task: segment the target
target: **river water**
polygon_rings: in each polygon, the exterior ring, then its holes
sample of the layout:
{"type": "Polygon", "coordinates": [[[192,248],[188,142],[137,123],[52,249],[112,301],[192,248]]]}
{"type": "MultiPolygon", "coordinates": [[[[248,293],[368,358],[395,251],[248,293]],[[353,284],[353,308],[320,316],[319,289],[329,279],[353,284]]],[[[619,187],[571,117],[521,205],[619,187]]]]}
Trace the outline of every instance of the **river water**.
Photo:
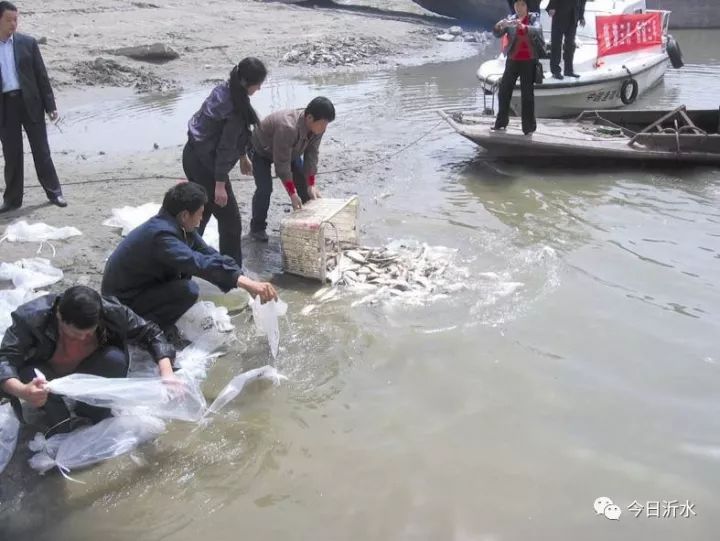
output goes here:
{"type": "MultiPolygon", "coordinates": [[[[523,540],[707,540],[716,538],[720,523],[720,352],[720,169],[681,169],[539,166],[519,157],[513,163],[488,161],[474,145],[437,123],[436,108],[476,108],[482,103],[474,75],[477,59],[400,69],[394,72],[269,82],[255,101],[261,112],[303,102],[320,91],[334,99],[340,114],[327,145],[347,149],[348,160],[394,153],[422,136],[413,146],[384,163],[368,166],[349,183],[337,174],[337,191],[360,193],[363,241],[371,245],[404,238],[457,249],[456,264],[468,271],[463,289],[424,307],[396,304],[350,307],[355,297],[343,297],[301,317],[314,287],[284,277],[282,297],[291,305],[276,366],[291,379],[279,388],[253,388],[204,431],[176,423],[158,443],[141,450],[141,466],[125,457],[75,475],[84,486],[51,474],[38,485],[10,498],[0,513],[5,539],[106,540],[342,539],[523,540]],[[610,497],[624,512],[617,522],[596,515],[592,503],[600,496],[610,497]],[[694,515],[662,518],[664,501],[694,504],[694,515]],[[658,502],[660,519],[627,509],[635,502],[646,507],[658,502]]],[[[158,99],[118,97],[116,102],[73,108],[51,146],[89,152],[107,148],[130,151],[183,143],[184,124],[207,90],[158,99]]],[[[669,71],[664,83],[642,100],[641,106],[717,107],[720,88],[720,32],[676,32],[689,66],[680,72],[669,71]]],[[[246,346],[219,360],[204,388],[211,397],[233,373],[267,363],[267,347],[253,338],[241,315],[240,337],[246,346]]]]}

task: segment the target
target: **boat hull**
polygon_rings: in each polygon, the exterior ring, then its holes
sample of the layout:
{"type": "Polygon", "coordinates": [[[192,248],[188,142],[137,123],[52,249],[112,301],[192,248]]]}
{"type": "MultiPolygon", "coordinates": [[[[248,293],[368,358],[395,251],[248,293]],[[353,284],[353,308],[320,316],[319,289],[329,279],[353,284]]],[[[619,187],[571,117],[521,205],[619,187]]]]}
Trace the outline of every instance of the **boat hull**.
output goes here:
{"type": "Polygon", "coordinates": [[[720,165],[720,153],[706,151],[706,149],[716,149],[720,143],[720,135],[715,134],[707,136],[713,140],[698,148],[698,151],[685,151],[678,152],[676,148],[653,148],[643,145],[629,145],[630,138],[623,135],[605,136],[588,125],[569,120],[551,119],[539,119],[536,133],[527,136],[523,134],[519,119],[512,118],[506,130],[498,131],[491,130],[495,120],[492,116],[469,116],[467,122],[455,119],[450,115],[441,111],[441,115],[455,131],[485,149],[492,157],[503,158],[534,157],[591,160],[597,161],[612,160],[671,163],[681,164],[686,163],[720,165]]]}
{"type": "MultiPolygon", "coordinates": [[[[616,78],[584,84],[580,83],[566,86],[556,85],[540,85],[535,87],[535,114],[539,117],[568,117],[575,116],[585,110],[613,109],[626,106],[622,101],[621,92],[622,87],[627,75],[616,78]]],[[[661,81],[668,68],[668,59],[660,57],[641,71],[632,75],[638,85],[638,98],[655,86],[661,81]]],[[[521,97],[519,87],[515,88],[511,102],[514,111],[519,114],[521,109],[520,104],[521,97]]]]}

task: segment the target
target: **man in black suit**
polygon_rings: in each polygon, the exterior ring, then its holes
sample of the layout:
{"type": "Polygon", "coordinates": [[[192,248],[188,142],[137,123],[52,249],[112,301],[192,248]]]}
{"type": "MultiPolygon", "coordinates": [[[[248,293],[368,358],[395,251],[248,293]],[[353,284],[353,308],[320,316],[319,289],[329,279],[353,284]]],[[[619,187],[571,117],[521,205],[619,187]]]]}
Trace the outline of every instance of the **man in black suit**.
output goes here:
{"type": "Polygon", "coordinates": [[[5,164],[4,170],[6,187],[0,212],[6,212],[22,206],[24,187],[24,166],[22,128],[24,127],[31,149],[38,179],[51,203],[60,207],[67,207],[50,153],[44,116],[45,112],[53,122],[58,116],[53,93],[37,42],[34,38],[16,32],[18,15],[16,6],[7,1],[0,1],[0,82],[3,90],[0,96],[0,136],[5,164]]]}
{"type": "Polygon", "coordinates": [[[575,49],[575,39],[578,22],[583,28],[585,24],[584,16],[586,0],[550,0],[546,10],[552,18],[551,33],[551,56],[550,65],[553,78],[561,80],[564,78],[560,70],[561,49],[564,63],[564,76],[576,78],[580,76],[574,72],[573,64],[575,49]]]}

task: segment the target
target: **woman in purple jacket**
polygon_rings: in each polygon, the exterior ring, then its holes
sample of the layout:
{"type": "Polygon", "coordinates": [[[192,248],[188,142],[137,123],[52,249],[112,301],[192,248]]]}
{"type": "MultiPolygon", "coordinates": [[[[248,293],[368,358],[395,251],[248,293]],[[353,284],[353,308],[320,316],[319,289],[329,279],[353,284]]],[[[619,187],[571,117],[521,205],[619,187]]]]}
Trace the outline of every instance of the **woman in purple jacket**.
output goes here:
{"type": "Polygon", "coordinates": [[[208,194],[209,202],[206,206],[198,231],[202,235],[212,214],[217,218],[219,229],[219,252],[232,258],[242,267],[241,239],[241,219],[237,203],[229,178],[229,173],[239,160],[241,172],[246,175],[252,174],[252,166],[247,156],[253,126],[259,124],[259,119],[250,102],[250,97],[260,89],[267,75],[267,70],[258,58],[249,57],[244,59],[231,71],[229,80],[215,87],[188,123],[188,139],[183,152],[183,167],[188,180],[203,186],[208,194]]]}

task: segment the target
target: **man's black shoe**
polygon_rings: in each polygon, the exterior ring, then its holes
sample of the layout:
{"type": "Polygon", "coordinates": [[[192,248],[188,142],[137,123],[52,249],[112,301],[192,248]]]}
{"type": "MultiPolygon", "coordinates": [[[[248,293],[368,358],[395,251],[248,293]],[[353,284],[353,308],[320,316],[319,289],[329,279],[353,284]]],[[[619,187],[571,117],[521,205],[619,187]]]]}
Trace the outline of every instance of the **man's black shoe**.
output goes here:
{"type": "Polygon", "coordinates": [[[51,198],[50,199],[51,204],[55,205],[59,207],[63,208],[68,206],[68,204],[62,195],[59,196],[51,198]]]}
{"type": "Polygon", "coordinates": [[[553,73],[552,76],[552,78],[559,80],[563,80],[564,78],[562,74],[558,73],[553,73]]]}
{"type": "Polygon", "coordinates": [[[574,72],[566,72],[563,74],[567,77],[578,78],[580,78],[580,75],[574,72]]]}
{"type": "Polygon", "coordinates": [[[0,213],[10,212],[11,211],[20,208],[19,204],[18,206],[11,205],[5,202],[3,202],[3,203],[0,207],[0,213]]]}

